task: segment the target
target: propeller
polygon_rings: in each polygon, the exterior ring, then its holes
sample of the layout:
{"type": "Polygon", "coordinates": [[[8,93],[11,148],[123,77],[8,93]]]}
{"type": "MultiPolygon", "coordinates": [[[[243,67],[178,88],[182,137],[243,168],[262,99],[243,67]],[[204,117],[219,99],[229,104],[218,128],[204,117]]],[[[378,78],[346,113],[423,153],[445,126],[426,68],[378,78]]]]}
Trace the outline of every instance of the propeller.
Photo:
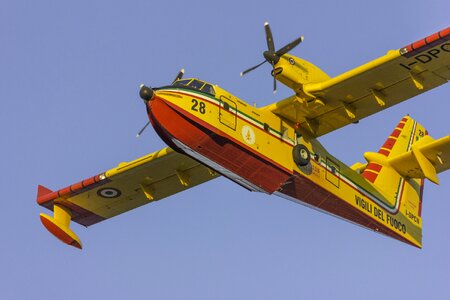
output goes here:
{"type": "Polygon", "coordinates": [[[274,71],[275,67],[279,60],[281,56],[287,53],[294,48],[303,41],[304,37],[302,36],[300,37],[276,51],[275,52],[275,47],[272,34],[269,23],[265,21],[264,25],[268,50],[264,51],[263,54],[265,60],[258,64],[240,73],[241,76],[243,76],[251,71],[255,70],[257,68],[267,62],[272,65],[272,74],[274,78],[274,82],[273,86],[275,94],[276,90],[276,75],[274,71]]]}
{"type": "Polygon", "coordinates": [[[172,84],[181,79],[182,79],[182,78],[184,75],[185,70],[183,69],[181,69],[175,78],[172,82],[172,84]]]}
{"type": "Polygon", "coordinates": [[[143,133],[150,123],[150,121],[147,121],[147,122],[141,130],[136,134],[136,138],[139,138],[141,135],[143,133]]]}
{"type": "MultiPolygon", "coordinates": [[[[140,96],[144,101],[146,103],[152,99],[154,95],[154,90],[150,87],[148,87],[143,84],[141,84],[139,88],[139,94],[140,96]]],[[[172,84],[179,80],[183,77],[185,70],[181,69],[178,73],[175,78],[172,82],[172,84]]],[[[147,121],[147,122],[140,131],[136,134],[136,138],[139,138],[149,125],[151,121],[147,121]]]]}

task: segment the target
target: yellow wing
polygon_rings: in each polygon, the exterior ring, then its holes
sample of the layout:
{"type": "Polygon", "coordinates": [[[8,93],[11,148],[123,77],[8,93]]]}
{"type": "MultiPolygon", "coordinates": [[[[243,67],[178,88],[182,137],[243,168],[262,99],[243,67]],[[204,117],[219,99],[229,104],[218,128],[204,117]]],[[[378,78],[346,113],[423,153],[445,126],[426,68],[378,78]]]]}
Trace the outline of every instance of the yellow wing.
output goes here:
{"type": "Polygon", "coordinates": [[[159,200],[220,176],[217,173],[200,163],[182,154],[176,152],[169,148],[165,148],[130,162],[120,164],[115,168],[57,191],[52,191],[42,186],[38,186],[38,195],[37,200],[38,204],[54,211],[54,218],[41,213],[41,219],[45,227],[53,234],[65,243],[81,248],[81,242],[69,228],[70,219],[86,227],[151,202],[159,200]]]}
{"type": "Polygon", "coordinates": [[[330,79],[320,82],[304,84],[297,94],[265,108],[276,114],[296,124],[301,129],[316,137],[320,136],[373,114],[445,83],[450,79],[450,27],[398,50],[391,50],[385,55],[368,63],[330,79]]]}

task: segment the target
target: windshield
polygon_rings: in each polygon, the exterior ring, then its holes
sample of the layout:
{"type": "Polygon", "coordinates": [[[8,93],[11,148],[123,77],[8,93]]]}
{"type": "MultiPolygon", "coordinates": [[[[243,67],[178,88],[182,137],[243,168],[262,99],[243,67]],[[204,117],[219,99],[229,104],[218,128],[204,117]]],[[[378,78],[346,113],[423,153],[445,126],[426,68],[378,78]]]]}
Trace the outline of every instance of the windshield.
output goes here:
{"type": "Polygon", "coordinates": [[[197,90],[206,93],[210,95],[215,96],[215,91],[212,85],[208,83],[195,79],[185,79],[183,80],[179,80],[173,83],[174,86],[182,86],[197,90]]]}
{"type": "Polygon", "coordinates": [[[174,86],[184,86],[188,85],[191,80],[192,79],[188,79],[184,80],[179,80],[173,83],[174,86]]]}

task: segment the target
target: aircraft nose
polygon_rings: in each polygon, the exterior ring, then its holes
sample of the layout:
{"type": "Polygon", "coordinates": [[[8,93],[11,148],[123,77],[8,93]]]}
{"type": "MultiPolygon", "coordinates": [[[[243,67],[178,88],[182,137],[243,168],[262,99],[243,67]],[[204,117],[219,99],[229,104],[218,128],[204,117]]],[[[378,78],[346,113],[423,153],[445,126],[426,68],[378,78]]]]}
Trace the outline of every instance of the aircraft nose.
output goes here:
{"type": "Polygon", "coordinates": [[[143,84],[141,84],[139,94],[140,96],[146,103],[154,98],[154,92],[151,88],[146,86],[143,84]]]}

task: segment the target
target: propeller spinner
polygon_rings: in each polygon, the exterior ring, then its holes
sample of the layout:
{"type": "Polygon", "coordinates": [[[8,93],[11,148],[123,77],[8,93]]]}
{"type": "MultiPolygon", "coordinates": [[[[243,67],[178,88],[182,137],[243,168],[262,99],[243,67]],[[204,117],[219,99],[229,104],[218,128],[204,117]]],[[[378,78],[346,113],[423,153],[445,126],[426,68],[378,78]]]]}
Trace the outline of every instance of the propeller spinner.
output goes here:
{"type": "Polygon", "coordinates": [[[264,51],[263,55],[265,59],[264,61],[240,73],[240,75],[243,76],[251,71],[255,70],[257,68],[267,62],[272,65],[272,72],[274,79],[274,84],[273,86],[275,94],[276,90],[276,75],[274,71],[275,66],[278,62],[281,56],[287,53],[294,48],[303,41],[304,37],[302,36],[300,37],[276,51],[275,52],[275,47],[272,34],[269,23],[265,21],[264,25],[265,29],[266,39],[268,50],[264,51]]]}
{"type": "MultiPolygon", "coordinates": [[[[139,94],[142,100],[146,103],[154,98],[154,90],[150,87],[148,87],[143,84],[141,84],[139,90],[139,94]]],[[[178,73],[175,78],[172,82],[172,84],[179,80],[181,80],[184,75],[185,70],[181,69],[178,73]]],[[[150,121],[148,121],[141,130],[137,133],[136,137],[139,138],[141,135],[143,133],[150,123],[150,121]]]]}

